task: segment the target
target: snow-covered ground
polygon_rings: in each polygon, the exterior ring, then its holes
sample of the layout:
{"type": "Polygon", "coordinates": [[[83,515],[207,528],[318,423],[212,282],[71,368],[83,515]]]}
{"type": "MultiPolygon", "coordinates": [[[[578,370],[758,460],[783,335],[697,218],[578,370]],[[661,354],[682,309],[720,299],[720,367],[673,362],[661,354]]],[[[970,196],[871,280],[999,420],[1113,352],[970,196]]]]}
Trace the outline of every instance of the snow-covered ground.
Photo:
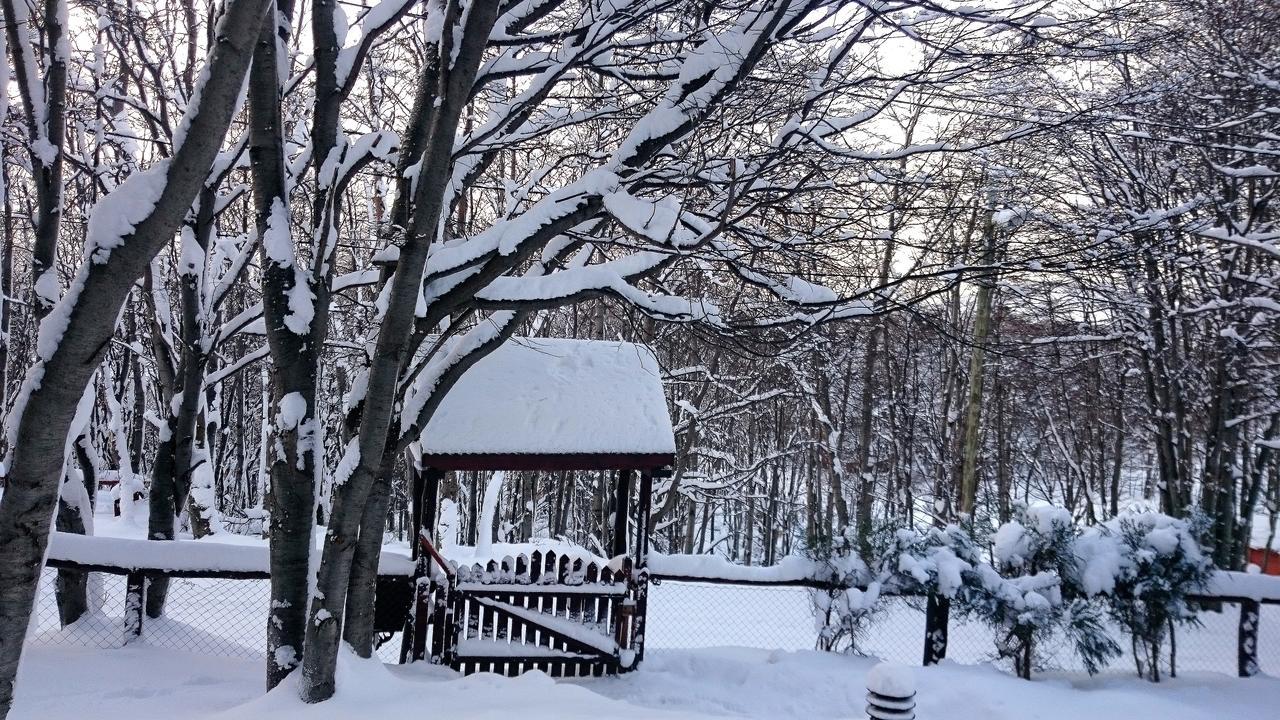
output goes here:
{"type": "MultiPolygon", "coordinates": [[[[462,677],[444,669],[419,664],[403,667],[345,658],[340,668],[338,695],[329,703],[304,707],[288,685],[264,696],[261,663],[140,646],[112,651],[33,647],[24,659],[13,720],[148,720],[152,718],[234,718],[238,720],[306,720],[405,717],[536,720],[743,717],[776,720],[862,717],[866,675],[876,662],[872,659],[799,651],[716,648],[655,653],[636,673],[616,678],[553,680],[538,672],[511,679],[485,674],[462,677]]],[[[1027,683],[989,666],[948,664],[916,671],[919,720],[1274,720],[1280,707],[1280,680],[1266,676],[1245,680],[1210,673],[1186,673],[1156,686],[1122,674],[1095,678],[1049,675],[1027,683]]]]}

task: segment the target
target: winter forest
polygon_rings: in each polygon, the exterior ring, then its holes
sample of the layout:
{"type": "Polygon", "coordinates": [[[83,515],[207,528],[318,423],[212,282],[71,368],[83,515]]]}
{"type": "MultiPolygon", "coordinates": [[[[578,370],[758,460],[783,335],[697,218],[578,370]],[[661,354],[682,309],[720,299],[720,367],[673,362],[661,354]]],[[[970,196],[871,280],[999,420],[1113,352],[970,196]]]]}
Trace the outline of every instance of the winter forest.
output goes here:
{"type": "MultiPolygon", "coordinates": [[[[683,580],[798,584],[807,635],[768,682],[852,687],[795,717],[862,717],[864,685],[884,697],[912,679],[898,670],[866,673],[880,594],[919,597],[910,663],[941,622],[941,660],[962,616],[993,627],[996,657],[1024,679],[1044,665],[1051,632],[1072,638],[1086,669],[1131,649],[1140,677],[1117,689],[1043,686],[957,664],[918,668],[921,718],[959,718],[955,689],[968,683],[1076,717],[1133,704],[1113,717],[1264,718],[1280,706],[1279,595],[1280,527],[1280,2],[1270,0],[291,0],[3,0],[0,130],[0,717],[164,717],[190,708],[57,699],[56,666],[106,674],[120,652],[157,692],[170,665],[210,663],[143,643],[116,649],[50,648],[33,639],[46,601],[62,640],[104,618],[105,577],[131,578],[115,622],[144,640],[176,620],[184,578],[260,573],[252,659],[199,672],[240,682],[206,707],[236,717],[352,717],[433,707],[457,717],[532,702],[527,717],[791,717],[762,689],[756,710],[693,704],[674,675],[705,673],[708,686],[765,670],[748,657],[659,650],[659,632],[707,603],[663,600],[683,580]],[[458,667],[481,644],[515,676],[553,658],[624,678],[611,685],[412,677],[413,658],[458,667]],[[1217,673],[1236,675],[1236,606],[1244,679],[1177,672],[1178,633],[1222,627],[1229,656],[1217,673]],[[403,564],[404,603],[384,636],[389,577],[403,564]],[[554,584],[567,599],[564,612],[527,602],[554,584]],[[403,669],[362,660],[404,642],[403,669]]],[[[1007,717],[973,704],[973,718],[1007,717]]]]}

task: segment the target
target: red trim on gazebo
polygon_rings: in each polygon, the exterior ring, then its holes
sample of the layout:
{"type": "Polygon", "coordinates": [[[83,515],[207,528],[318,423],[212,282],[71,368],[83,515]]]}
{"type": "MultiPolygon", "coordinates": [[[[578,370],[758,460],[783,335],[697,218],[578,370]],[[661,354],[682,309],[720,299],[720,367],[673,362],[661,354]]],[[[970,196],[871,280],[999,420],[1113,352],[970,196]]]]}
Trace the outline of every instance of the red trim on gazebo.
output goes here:
{"type": "Polygon", "coordinates": [[[674,454],[660,453],[597,453],[565,454],[426,454],[421,457],[421,465],[425,468],[432,468],[443,471],[575,471],[598,470],[653,470],[674,465],[674,454]]]}
{"type": "Polygon", "coordinates": [[[1280,551],[1254,547],[1249,549],[1248,554],[1248,562],[1257,566],[1262,569],[1263,574],[1280,576],[1280,551]]]}

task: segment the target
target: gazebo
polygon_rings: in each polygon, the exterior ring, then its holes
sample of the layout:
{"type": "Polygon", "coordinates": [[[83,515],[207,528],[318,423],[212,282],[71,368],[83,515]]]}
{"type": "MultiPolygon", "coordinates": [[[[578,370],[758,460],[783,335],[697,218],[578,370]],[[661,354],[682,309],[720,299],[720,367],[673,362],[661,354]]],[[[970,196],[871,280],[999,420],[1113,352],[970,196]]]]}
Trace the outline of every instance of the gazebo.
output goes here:
{"type": "Polygon", "coordinates": [[[674,435],[656,358],[647,346],[615,341],[513,338],[472,366],[444,398],[422,435],[420,472],[413,477],[412,524],[433,539],[441,480],[448,471],[615,471],[611,561],[607,568],[545,553],[489,561],[488,567],[458,568],[437,554],[429,542],[414,543],[418,586],[415,619],[430,613],[430,621],[412,622],[411,657],[454,666],[462,671],[489,670],[513,674],[535,667],[553,674],[600,674],[632,668],[642,652],[652,480],[668,473],[675,456],[674,435]],[[633,548],[627,548],[632,490],[638,490],[633,548]],[[565,595],[563,618],[541,613],[545,603],[565,595]],[[467,615],[471,606],[486,607],[488,620],[467,615]],[[567,617],[590,631],[556,626],[567,617]],[[615,643],[611,647],[590,635],[601,631],[615,643]],[[617,605],[601,616],[602,600],[617,605]],[[447,580],[431,569],[442,564],[447,580]]]}

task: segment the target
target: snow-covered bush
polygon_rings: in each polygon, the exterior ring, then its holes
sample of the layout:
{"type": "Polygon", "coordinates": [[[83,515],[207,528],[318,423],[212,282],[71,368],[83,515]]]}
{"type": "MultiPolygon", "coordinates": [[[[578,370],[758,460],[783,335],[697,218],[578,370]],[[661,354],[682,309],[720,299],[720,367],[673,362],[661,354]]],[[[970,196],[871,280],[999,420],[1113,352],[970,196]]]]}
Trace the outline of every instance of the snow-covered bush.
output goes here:
{"type": "Polygon", "coordinates": [[[1188,596],[1204,588],[1212,574],[1212,563],[1197,542],[1204,516],[1195,516],[1189,521],[1154,512],[1125,513],[1106,523],[1086,530],[1077,544],[1078,566],[1077,582],[1084,593],[1105,599],[1107,610],[1112,619],[1130,634],[1137,673],[1154,682],[1159,682],[1161,650],[1176,625],[1199,623],[1195,612],[1188,601],[1188,596]]]}
{"type": "Polygon", "coordinates": [[[1077,594],[1069,583],[1077,574],[1075,547],[1077,532],[1071,517],[1065,510],[1047,506],[1021,507],[1017,509],[1015,519],[1001,526],[994,537],[993,554],[997,567],[981,563],[973,568],[976,582],[966,583],[957,600],[961,611],[990,625],[997,633],[997,653],[1011,661],[1018,676],[1028,680],[1035,661],[1036,648],[1055,635],[1061,634],[1071,643],[1089,673],[1094,674],[1120,653],[1120,648],[1107,632],[1103,610],[1077,594]]]}
{"type": "Polygon", "coordinates": [[[953,524],[943,528],[929,528],[923,531],[911,528],[896,529],[889,533],[886,541],[879,543],[874,572],[888,593],[906,595],[920,595],[935,594],[951,599],[957,596],[966,581],[972,582],[975,577],[972,569],[981,562],[978,551],[969,534],[961,527],[953,524]]]}
{"type": "Polygon", "coordinates": [[[147,509],[146,500],[146,488],[142,477],[134,473],[110,470],[103,473],[107,477],[114,476],[118,481],[110,492],[110,498],[114,506],[114,511],[127,523],[145,525],[147,509]]]}
{"type": "Polygon", "coordinates": [[[1050,570],[1064,577],[1075,564],[1074,545],[1077,533],[1076,527],[1069,512],[1061,508],[1045,505],[1029,506],[1016,506],[1014,519],[1001,525],[993,539],[992,554],[998,566],[1009,575],[1033,574],[1050,570]]]}
{"type": "Polygon", "coordinates": [[[814,589],[810,593],[817,633],[817,648],[826,651],[856,653],[859,641],[872,623],[880,597],[881,584],[872,577],[866,564],[858,554],[855,534],[850,530],[833,538],[829,548],[823,549],[820,557],[815,557],[823,567],[823,571],[839,589],[828,590],[814,589]]]}

